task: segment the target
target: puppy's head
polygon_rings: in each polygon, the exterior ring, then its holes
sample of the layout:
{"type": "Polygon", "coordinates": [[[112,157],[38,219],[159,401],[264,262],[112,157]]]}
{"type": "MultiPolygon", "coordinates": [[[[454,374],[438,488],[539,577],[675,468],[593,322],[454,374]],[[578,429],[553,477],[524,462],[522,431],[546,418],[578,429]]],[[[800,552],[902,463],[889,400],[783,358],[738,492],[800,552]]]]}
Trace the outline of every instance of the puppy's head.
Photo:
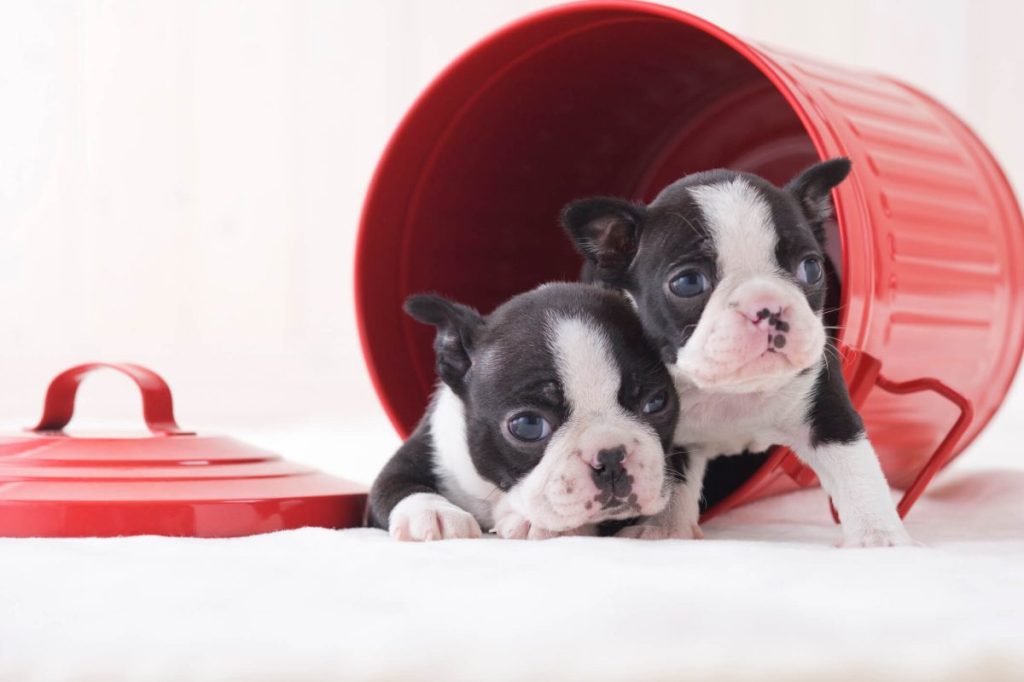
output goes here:
{"type": "Polygon", "coordinates": [[[587,199],[567,206],[562,221],[586,261],[583,278],[627,291],[633,298],[647,330],[674,373],[705,390],[721,392],[751,392],[777,389],[819,361],[827,338],[821,316],[825,300],[824,223],[830,215],[830,191],[848,175],[851,163],[842,157],[811,166],[781,189],[752,174],[718,170],[687,176],[664,189],[648,207],[610,198],[587,199]]]}
{"type": "Polygon", "coordinates": [[[438,375],[460,401],[466,441],[476,473],[502,491],[511,507],[538,527],[554,531],[572,530],[585,524],[657,513],[667,503],[666,460],[679,409],[672,381],[657,352],[645,336],[640,321],[622,294],[581,284],[551,284],[513,298],[485,319],[470,308],[430,295],[410,297],[405,308],[415,319],[438,327],[435,343],[438,375]]]}

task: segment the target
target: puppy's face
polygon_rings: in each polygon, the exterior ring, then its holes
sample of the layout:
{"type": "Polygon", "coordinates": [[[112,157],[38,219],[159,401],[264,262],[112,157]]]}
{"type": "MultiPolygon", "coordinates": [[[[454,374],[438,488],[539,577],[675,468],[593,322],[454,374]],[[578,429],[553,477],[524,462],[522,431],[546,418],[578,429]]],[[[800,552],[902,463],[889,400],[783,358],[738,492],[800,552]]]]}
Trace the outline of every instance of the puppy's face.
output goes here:
{"type": "MultiPolygon", "coordinates": [[[[583,285],[555,284],[518,296],[487,317],[448,332],[439,326],[438,359],[443,379],[462,400],[470,455],[477,473],[506,493],[506,503],[536,526],[553,531],[569,530],[591,523],[658,513],[667,503],[666,458],[679,409],[672,380],[627,301],[620,294],[583,285]],[[447,337],[458,358],[454,363],[443,347],[447,337]],[[461,369],[455,374],[447,370],[454,364],[461,369]]],[[[417,297],[408,309],[421,320],[425,297],[417,297]]],[[[432,296],[428,305],[451,305],[432,296]]]]}
{"type": "Polygon", "coordinates": [[[635,301],[643,321],[673,373],[708,391],[742,393],[777,389],[819,361],[827,338],[821,317],[825,299],[824,227],[830,208],[829,191],[849,173],[849,162],[839,158],[810,168],[781,189],[754,175],[726,171],[715,171],[688,176],[667,187],[648,207],[613,199],[588,199],[568,206],[562,220],[588,262],[584,277],[627,290],[635,301]]]}

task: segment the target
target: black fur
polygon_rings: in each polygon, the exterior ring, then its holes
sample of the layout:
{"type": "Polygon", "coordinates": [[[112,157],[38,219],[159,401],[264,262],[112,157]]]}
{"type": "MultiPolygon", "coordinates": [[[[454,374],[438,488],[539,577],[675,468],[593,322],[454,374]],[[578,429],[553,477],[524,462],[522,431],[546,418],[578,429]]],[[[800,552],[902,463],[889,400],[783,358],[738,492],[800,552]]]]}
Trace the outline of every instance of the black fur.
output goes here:
{"type": "Polygon", "coordinates": [[[786,190],[796,199],[819,242],[824,245],[825,241],[824,222],[833,214],[829,197],[830,191],[847,177],[852,167],[850,161],[845,158],[835,158],[812,166],[797,176],[786,185],[786,190]]]}
{"type": "Polygon", "coordinates": [[[825,355],[824,363],[819,371],[815,388],[815,396],[808,417],[811,427],[811,435],[812,445],[835,443],[851,443],[864,436],[864,427],[862,419],[852,404],[840,364],[837,360],[838,354],[831,339],[825,355]]]}
{"type": "Polygon", "coordinates": [[[407,299],[404,308],[407,313],[417,321],[435,326],[438,330],[434,344],[437,374],[439,378],[451,387],[461,397],[463,390],[463,379],[471,364],[470,355],[475,342],[474,338],[484,323],[483,318],[472,308],[432,295],[414,295],[407,299]]]}

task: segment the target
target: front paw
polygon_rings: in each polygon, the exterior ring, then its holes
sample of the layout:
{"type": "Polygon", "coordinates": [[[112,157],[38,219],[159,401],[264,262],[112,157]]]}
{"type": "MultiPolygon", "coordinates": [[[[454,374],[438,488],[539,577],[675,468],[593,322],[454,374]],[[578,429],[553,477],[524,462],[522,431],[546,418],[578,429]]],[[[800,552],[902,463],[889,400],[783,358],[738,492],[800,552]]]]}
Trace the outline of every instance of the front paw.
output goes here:
{"type": "Polygon", "coordinates": [[[527,539],[532,527],[530,523],[526,518],[514,513],[510,513],[497,520],[494,527],[495,534],[504,539],[527,539]]]}
{"type": "Polygon", "coordinates": [[[666,525],[648,522],[624,527],[616,533],[616,537],[644,540],[687,539],[703,539],[703,534],[699,526],[695,523],[688,526],[676,527],[670,524],[666,525]]]}
{"type": "Polygon", "coordinates": [[[558,537],[580,535],[591,535],[595,532],[587,527],[566,531],[553,531],[541,528],[532,524],[529,520],[519,514],[512,512],[502,517],[495,523],[494,530],[495,534],[504,539],[533,540],[544,540],[558,537]]]}
{"type": "Polygon", "coordinates": [[[483,535],[479,524],[473,516],[439,495],[420,493],[406,498],[393,508],[389,522],[389,532],[392,537],[401,541],[428,541],[444,539],[468,539],[479,538],[483,535]]]}
{"type": "Polygon", "coordinates": [[[840,547],[847,548],[897,547],[906,546],[916,546],[920,543],[915,543],[910,537],[901,524],[899,527],[887,528],[878,527],[863,529],[845,536],[840,547]]]}

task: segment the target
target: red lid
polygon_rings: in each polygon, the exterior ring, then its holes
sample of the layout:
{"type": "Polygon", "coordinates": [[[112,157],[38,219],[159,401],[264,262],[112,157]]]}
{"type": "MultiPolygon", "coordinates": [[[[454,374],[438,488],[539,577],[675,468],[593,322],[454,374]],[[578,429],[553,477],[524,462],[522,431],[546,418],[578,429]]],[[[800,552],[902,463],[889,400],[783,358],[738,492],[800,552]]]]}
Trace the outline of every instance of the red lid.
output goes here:
{"type": "Polygon", "coordinates": [[[47,536],[72,537],[153,534],[182,536],[229,537],[310,526],[341,528],[361,525],[366,496],[364,487],[282,459],[275,454],[227,437],[183,431],[175,422],[170,389],[161,377],[146,368],[131,364],[90,363],[74,367],[57,376],[48,387],[43,417],[37,427],[20,434],[0,435],[0,536],[17,537],[47,536]],[[151,435],[140,437],[82,437],[67,435],[63,430],[72,418],[77,388],[88,373],[101,368],[115,369],[129,376],[142,391],[144,418],[151,435]]]}

